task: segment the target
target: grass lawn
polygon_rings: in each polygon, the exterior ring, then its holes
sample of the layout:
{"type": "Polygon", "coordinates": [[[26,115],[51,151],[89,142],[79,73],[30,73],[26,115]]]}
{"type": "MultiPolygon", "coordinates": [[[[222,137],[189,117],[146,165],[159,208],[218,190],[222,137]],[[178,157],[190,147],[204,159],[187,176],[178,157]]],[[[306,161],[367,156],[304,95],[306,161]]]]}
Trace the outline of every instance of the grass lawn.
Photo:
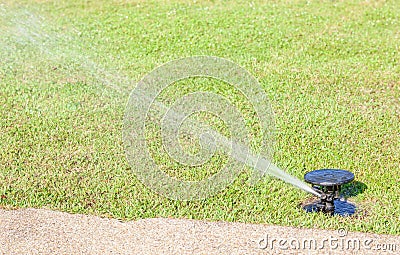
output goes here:
{"type": "MultiPolygon", "coordinates": [[[[238,3],[223,1],[133,1],[126,0],[102,1],[18,1],[4,0],[0,5],[0,208],[34,207],[104,216],[127,220],[151,217],[181,217],[185,218],[273,224],[313,228],[344,228],[351,231],[400,234],[400,13],[400,1],[296,1],[289,3],[274,1],[258,1],[238,3]],[[358,211],[355,217],[330,217],[320,214],[306,214],[298,205],[312,196],[274,178],[266,177],[251,187],[246,181],[251,170],[247,169],[224,191],[206,200],[187,202],[169,200],[152,192],[137,180],[126,160],[121,135],[125,105],[136,82],[158,65],[174,59],[196,55],[210,55],[230,59],[250,71],[258,80],[268,95],[275,114],[276,129],[274,161],[289,173],[301,179],[306,172],[321,168],[338,168],[350,170],[355,174],[357,183],[346,187],[349,200],[357,205],[358,211]]],[[[169,172],[173,165],[159,149],[161,138],[156,128],[148,130],[152,140],[150,147],[158,161],[169,172]]],[[[224,157],[202,168],[185,170],[201,172],[191,174],[203,177],[221,167],[224,157]]],[[[198,88],[229,95],[223,85],[209,86],[203,81],[198,88]]],[[[183,93],[173,86],[162,95],[165,102],[183,93]]],[[[231,98],[237,106],[246,105],[245,97],[231,98]]],[[[257,125],[248,125],[249,131],[257,134],[257,125]]],[[[180,177],[179,168],[172,171],[180,177]]],[[[188,86],[187,92],[197,90],[188,86]]]]}

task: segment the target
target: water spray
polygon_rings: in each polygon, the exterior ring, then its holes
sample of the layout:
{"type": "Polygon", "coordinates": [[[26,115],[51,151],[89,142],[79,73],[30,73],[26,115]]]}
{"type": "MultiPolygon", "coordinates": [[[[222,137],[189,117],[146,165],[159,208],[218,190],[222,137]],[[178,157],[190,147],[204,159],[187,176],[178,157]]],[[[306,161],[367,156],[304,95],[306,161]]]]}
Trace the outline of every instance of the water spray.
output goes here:
{"type": "Polygon", "coordinates": [[[199,56],[180,59],[169,62],[155,69],[141,80],[131,94],[126,109],[124,120],[123,137],[127,158],[138,179],[158,193],[169,198],[179,200],[193,200],[202,199],[215,194],[230,185],[242,170],[244,165],[253,168],[251,180],[253,184],[267,173],[318,197],[322,195],[302,181],[290,175],[272,163],[272,156],[273,114],[268,102],[268,98],[256,79],[245,69],[226,59],[206,56],[199,56]],[[263,139],[261,153],[255,154],[251,152],[249,145],[249,137],[246,133],[243,117],[231,103],[217,93],[199,92],[189,94],[176,101],[173,105],[168,107],[157,101],[157,97],[165,88],[178,81],[197,77],[203,77],[212,78],[227,83],[243,94],[251,104],[258,118],[262,131],[263,139]],[[149,154],[144,133],[146,117],[161,120],[163,147],[170,157],[181,164],[193,166],[206,161],[212,156],[217,149],[222,151],[229,156],[229,161],[221,171],[211,177],[201,181],[193,182],[175,179],[161,171],[149,154]],[[189,116],[198,112],[207,112],[215,114],[227,123],[233,137],[228,138],[201,123],[189,122],[185,129],[184,121],[188,122],[189,116]],[[203,150],[197,155],[190,155],[181,146],[178,140],[179,133],[186,133],[199,139],[203,150]]]}
{"type": "MultiPolygon", "coordinates": [[[[303,178],[314,186],[310,187],[302,181],[284,171],[272,162],[271,142],[270,137],[273,133],[273,116],[267,97],[255,78],[242,68],[229,61],[214,57],[193,57],[170,62],[156,69],[141,80],[131,94],[125,114],[123,136],[127,159],[140,180],[159,193],[168,197],[182,200],[201,199],[214,194],[229,185],[241,171],[241,166],[246,165],[254,169],[253,183],[264,175],[269,174],[318,197],[318,202],[312,206],[312,211],[319,211],[331,214],[336,211],[342,185],[351,182],[355,176],[348,171],[331,169],[318,170],[308,173],[303,178]],[[215,78],[233,85],[248,98],[255,109],[262,128],[263,135],[268,137],[262,143],[261,153],[251,153],[247,136],[243,135],[244,125],[236,123],[242,121],[241,115],[214,94],[193,94],[185,97],[183,101],[169,108],[155,99],[163,88],[179,80],[194,77],[202,77],[215,78]],[[144,130],[145,118],[152,114],[162,120],[163,140],[170,156],[179,162],[188,165],[193,165],[207,159],[218,149],[227,154],[231,160],[223,170],[207,180],[199,182],[187,182],[170,178],[155,167],[147,152],[145,139],[140,132],[144,130]],[[227,117],[223,120],[233,125],[231,133],[238,135],[232,139],[201,123],[189,122],[185,131],[181,124],[195,111],[219,111],[219,115],[227,117]],[[184,152],[176,143],[177,130],[199,137],[203,152],[193,157],[184,152]],[[155,111],[148,112],[151,106],[155,111]]],[[[80,63],[80,67],[99,82],[123,93],[127,92],[127,87],[131,85],[130,78],[109,71],[87,56],[82,55],[82,48],[69,48],[75,38],[53,33],[48,29],[42,18],[27,11],[10,18],[10,14],[4,6],[0,6],[1,17],[8,32],[7,37],[0,42],[4,46],[8,45],[7,39],[36,47],[40,52],[57,62],[67,56],[67,60],[73,60],[80,63]],[[115,85],[115,83],[125,84],[125,88],[115,85]]],[[[6,47],[2,49],[7,53],[13,50],[6,47]]]]}

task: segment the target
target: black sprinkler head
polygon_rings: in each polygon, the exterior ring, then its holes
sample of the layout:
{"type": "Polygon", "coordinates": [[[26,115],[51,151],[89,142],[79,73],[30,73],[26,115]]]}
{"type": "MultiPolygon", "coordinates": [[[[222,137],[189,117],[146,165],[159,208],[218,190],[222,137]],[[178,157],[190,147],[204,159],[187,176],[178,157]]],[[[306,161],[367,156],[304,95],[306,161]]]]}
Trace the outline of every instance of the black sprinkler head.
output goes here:
{"type": "Polygon", "coordinates": [[[313,189],[321,195],[318,202],[315,205],[313,211],[320,211],[329,214],[333,215],[335,211],[335,200],[340,198],[341,185],[348,183],[354,180],[354,174],[350,172],[345,170],[333,169],[319,169],[321,170],[316,170],[306,173],[304,177],[305,181],[313,185],[313,189]]]}

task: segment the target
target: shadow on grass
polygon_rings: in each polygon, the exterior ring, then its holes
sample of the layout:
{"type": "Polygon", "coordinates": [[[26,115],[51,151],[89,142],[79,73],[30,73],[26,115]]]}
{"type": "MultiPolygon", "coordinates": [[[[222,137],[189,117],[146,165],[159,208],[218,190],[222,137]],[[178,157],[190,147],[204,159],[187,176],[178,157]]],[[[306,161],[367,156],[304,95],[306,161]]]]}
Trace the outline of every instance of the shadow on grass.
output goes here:
{"type": "MultiPolygon", "coordinates": [[[[349,202],[345,200],[336,199],[334,202],[335,208],[333,212],[327,212],[326,214],[331,216],[335,215],[344,216],[342,217],[350,216],[354,215],[356,212],[356,206],[352,203],[349,202]]],[[[318,201],[315,201],[315,202],[304,205],[303,208],[305,211],[310,213],[313,212],[320,212],[320,211],[317,206],[318,201]]]]}
{"type": "Polygon", "coordinates": [[[367,185],[361,182],[357,181],[354,181],[350,183],[342,186],[341,195],[346,198],[351,197],[357,196],[357,195],[362,193],[368,188],[367,185]]]}
{"type": "MultiPolygon", "coordinates": [[[[357,211],[356,205],[347,201],[347,198],[356,196],[364,192],[368,188],[366,184],[358,181],[353,181],[353,182],[342,186],[341,193],[341,199],[335,199],[334,203],[335,207],[334,211],[331,213],[327,213],[327,215],[338,215],[346,217],[346,216],[350,216],[354,215],[357,211]]],[[[314,198],[307,203],[302,205],[302,208],[307,212],[320,212],[317,206],[319,199],[314,198]]]]}

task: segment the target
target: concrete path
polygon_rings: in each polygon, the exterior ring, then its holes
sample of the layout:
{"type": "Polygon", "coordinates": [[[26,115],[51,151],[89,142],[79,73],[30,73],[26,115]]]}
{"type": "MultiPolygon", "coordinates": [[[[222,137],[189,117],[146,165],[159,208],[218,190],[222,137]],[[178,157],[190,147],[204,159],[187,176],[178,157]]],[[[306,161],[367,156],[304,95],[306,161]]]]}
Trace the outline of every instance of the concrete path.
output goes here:
{"type": "Polygon", "coordinates": [[[400,236],[379,235],[362,233],[348,233],[344,230],[332,231],[251,224],[218,222],[209,222],[193,220],[156,218],[129,222],[121,222],[117,220],[76,214],[71,214],[41,209],[22,209],[12,211],[0,210],[0,254],[400,254],[400,236]]]}

